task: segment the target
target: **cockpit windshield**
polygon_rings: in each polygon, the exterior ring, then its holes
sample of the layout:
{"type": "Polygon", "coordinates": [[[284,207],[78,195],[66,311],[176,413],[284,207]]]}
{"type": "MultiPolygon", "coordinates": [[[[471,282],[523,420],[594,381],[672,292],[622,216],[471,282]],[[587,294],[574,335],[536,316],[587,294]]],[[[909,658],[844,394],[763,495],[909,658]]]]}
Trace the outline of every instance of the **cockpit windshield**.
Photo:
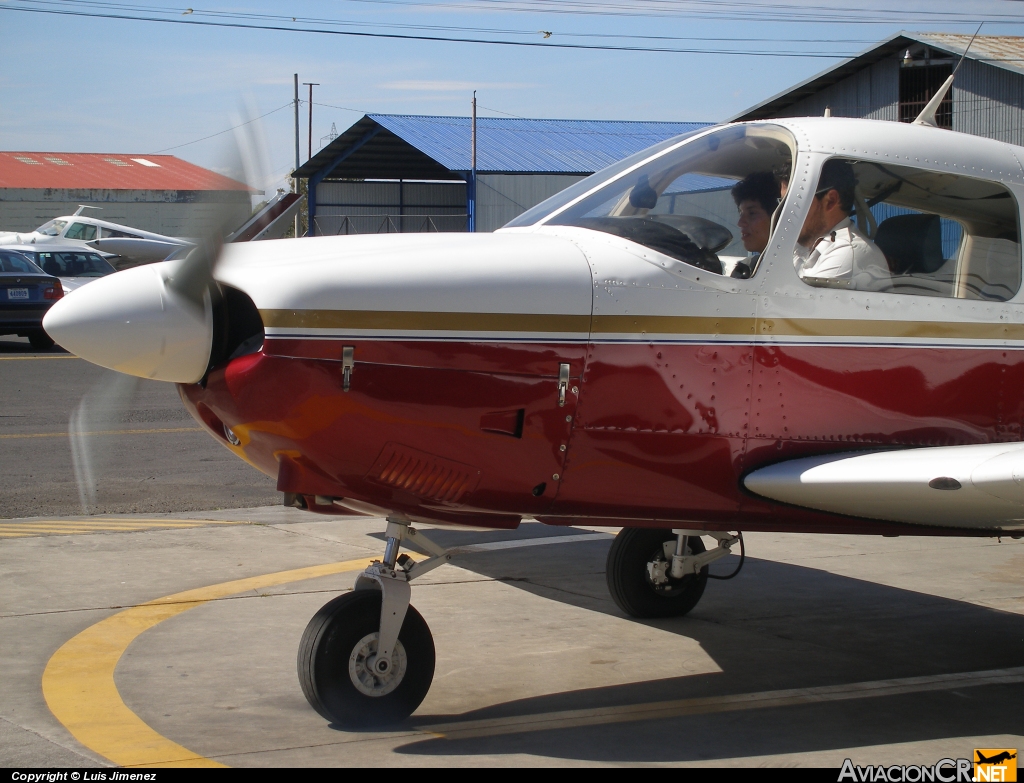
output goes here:
{"type": "MultiPolygon", "coordinates": [[[[560,194],[546,203],[551,207],[541,215],[543,204],[534,209],[531,224],[578,226],[621,236],[683,262],[714,273],[747,277],[767,243],[771,216],[780,201],[779,180],[787,178],[797,146],[791,132],[779,126],[763,124],[727,126],[694,139],[673,144],[652,160],[639,160],[630,168],[620,164],[577,184],[577,199],[566,201],[560,194]],[[747,229],[739,207],[747,200],[757,204],[764,214],[760,240],[747,229]],[[590,183],[586,191],[579,186],[590,183]]],[[[513,224],[523,225],[522,217],[513,224]]]]}
{"type": "Polygon", "coordinates": [[[37,233],[49,236],[58,236],[67,224],[66,220],[53,219],[49,221],[37,229],[36,230],[37,233]]]}

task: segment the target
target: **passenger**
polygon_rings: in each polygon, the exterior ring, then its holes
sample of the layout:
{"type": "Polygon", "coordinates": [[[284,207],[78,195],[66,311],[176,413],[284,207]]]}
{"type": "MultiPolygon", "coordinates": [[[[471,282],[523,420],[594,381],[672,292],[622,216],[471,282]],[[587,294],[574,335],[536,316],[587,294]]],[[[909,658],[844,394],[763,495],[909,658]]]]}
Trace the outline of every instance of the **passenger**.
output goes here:
{"type": "Polygon", "coordinates": [[[852,222],[850,218],[855,198],[856,179],[851,164],[837,160],[829,160],[823,166],[818,188],[811,201],[808,214],[798,239],[794,262],[798,275],[808,283],[831,281],[850,281],[849,286],[863,290],[881,290],[890,283],[888,265],[882,252],[852,222]]]}
{"type": "Polygon", "coordinates": [[[777,167],[774,171],[775,177],[779,184],[780,192],[780,199],[784,200],[787,194],[789,185],[791,168],[788,163],[777,167]]]}
{"type": "Polygon", "coordinates": [[[732,188],[731,193],[739,211],[739,219],[737,223],[740,230],[740,237],[745,249],[755,256],[747,262],[754,262],[768,244],[771,228],[771,217],[780,200],[780,186],[774,175],[769,172],[757,172],[747,176],[732,188]]]}

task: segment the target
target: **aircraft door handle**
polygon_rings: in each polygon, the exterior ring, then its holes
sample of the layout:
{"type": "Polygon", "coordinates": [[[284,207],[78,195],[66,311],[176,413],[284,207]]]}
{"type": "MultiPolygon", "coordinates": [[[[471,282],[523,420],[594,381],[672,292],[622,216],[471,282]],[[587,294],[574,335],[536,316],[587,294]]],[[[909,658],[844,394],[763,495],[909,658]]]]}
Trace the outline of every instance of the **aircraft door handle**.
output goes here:
{"type": "Polygon", "coordinates": [[[566,363],[562,363],[559,368],[558,393],[558,406],[563,408],[565,404],[569,381],[570,365],[566,363]]]}
{"type": "Polygon", "coordinates": [[[350,346],[344,346],[342,354],[343,384],[343,392],[349,392],[351,383],[351,377],[354,367],[354,347],[350,346]]]}

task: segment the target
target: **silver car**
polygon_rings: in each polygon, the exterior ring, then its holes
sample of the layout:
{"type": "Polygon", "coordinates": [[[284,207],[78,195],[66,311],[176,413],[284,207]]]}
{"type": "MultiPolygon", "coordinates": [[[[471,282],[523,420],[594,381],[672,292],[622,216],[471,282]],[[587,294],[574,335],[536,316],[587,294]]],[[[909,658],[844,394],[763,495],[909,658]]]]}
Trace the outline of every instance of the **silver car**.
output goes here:
{"type": "Polygon", "coordinates": [[[26,256],[45,272],[60,279],[65,292],[70,292],[98,278],[115,272],[114,268],[97,252],[85,250],[79,246],[64,246],[47,243],[46,245],[10,245],[3,248],[14,250],[26,256]]]}

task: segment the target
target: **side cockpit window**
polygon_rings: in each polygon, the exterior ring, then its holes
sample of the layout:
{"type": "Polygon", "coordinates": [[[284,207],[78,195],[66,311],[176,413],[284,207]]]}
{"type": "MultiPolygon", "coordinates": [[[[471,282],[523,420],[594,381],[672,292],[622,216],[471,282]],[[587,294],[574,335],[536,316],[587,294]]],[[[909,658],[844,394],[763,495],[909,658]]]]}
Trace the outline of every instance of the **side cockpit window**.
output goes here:
{"type": "Polygon", "coordinates": [[[1021,255],[1018,205],[1011,192],[1000,183],[947,173],[873,162],[833,159],[824,164],[793,261],[802,280],[809,285],[917,295],[1006,302],[1016,294],[1021,284],[1021,255]]]}
{"type": "Polygon", "coordinates": [[[65,232],[64,237],[67,239],[74,239],[86,241],[90,241],[96,239],[97,229],[96,225],[87,224],[76,222],[65,232]]]}
{"type": "Polygon", "coordinates": [[[769,242],[775,212],[781,196],[779,172],[790,170],[796,146],[791,133],[782,127],[766,124],[729,126],[680,145],[624,173],[616,172],[607,184],[541,221],[549,225],[577,226],[622,237],[688,265],[714,274],[742,278],[750,277],[769,242]]]}

